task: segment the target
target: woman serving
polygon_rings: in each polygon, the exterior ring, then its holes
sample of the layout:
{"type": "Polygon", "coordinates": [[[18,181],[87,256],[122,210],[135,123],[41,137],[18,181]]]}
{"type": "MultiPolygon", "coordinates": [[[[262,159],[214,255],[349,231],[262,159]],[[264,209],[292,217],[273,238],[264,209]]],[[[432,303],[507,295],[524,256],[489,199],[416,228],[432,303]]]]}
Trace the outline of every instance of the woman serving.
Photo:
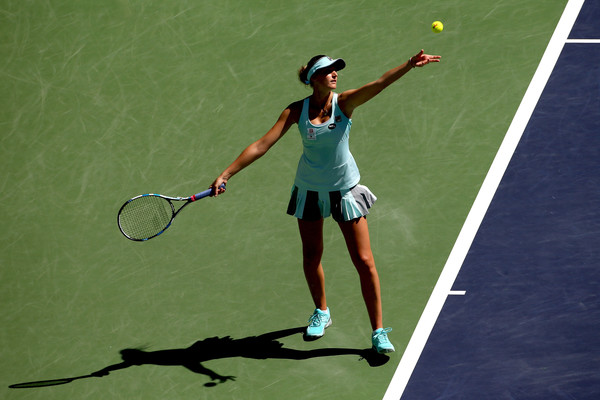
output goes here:
{"type": "Polygon", "coordinates": [[[309,320],[305,336],[309,339],[316,339],[323,336],[325,329],[331,325],[332,321],[326,298],[324,271],[321,262],[323,251],[323,220],[330,216],[337,222],[344,237],[352,261],[359,275],[361,289],[373,331],[372,338],[373,348],[380,353],[394,352],[394,348],[387,335],[391,328],[383,329],[380,284],[371,248],[366,214],[377,199],[367,187],[359,184],[361,174],[349,149],[349,138],[354,110],[374,97],[413,68],[440,61],[442,57],[424,54],[422,50],[401,65],[384,73],[380,78],[359,88],[336,93],[338,72],[346,66],[343,59],[333,59],[323,55],[314,56],[298,73],[301,82],[312,87],[313,92],[309,97],[292,103],[283,111],[274,125],[264,136],[247,147],[230,166],[225,169],[211,185],[215,197],[226,190],[220,186],[237,173],[265,154],[294,124],[298,125],[303,145],[303,152],[300,158],[287,212],[297,218],[302,244],[304,272],[315,307],[314,311],[309,320]]]}

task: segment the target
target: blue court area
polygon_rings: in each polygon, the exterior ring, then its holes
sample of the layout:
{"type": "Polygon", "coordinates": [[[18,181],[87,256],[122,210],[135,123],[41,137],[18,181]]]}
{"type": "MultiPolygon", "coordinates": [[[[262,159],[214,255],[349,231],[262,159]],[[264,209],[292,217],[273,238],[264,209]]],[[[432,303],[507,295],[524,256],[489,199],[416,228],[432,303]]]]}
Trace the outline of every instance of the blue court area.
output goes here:
{"type": "Polygon", "coordinates": [[[465,291],[465,295],[452,295],[448,297],[401,399],[572,399],[583,400],[600,399],[600,44],[596,41],[580,42],[576,39],[599,39],[600,31],[594,22],[600,15],[600,2],[587,0],[582,10],[522,137],[453,286],[453,291],[465,291]]]}
{"type": "Polygon", "coordinates": [[[587,0],[582,7],[577,20],[569,36],[570,39],[600,39],[600,27],[597,22],[600,18],[600,6],[597,1],[591,0],[587,0]]]}

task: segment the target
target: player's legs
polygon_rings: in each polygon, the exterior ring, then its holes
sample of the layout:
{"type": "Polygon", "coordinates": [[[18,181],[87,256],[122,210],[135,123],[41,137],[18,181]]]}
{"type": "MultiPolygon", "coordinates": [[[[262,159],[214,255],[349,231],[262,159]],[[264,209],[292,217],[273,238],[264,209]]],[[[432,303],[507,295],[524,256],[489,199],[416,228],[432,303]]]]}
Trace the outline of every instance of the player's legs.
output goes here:
{"type": "Polygon", "coordinates": [[[380,283],[371,248],[368,226],[366,217],[362,217],[351,221],[343,221],[338,223],[342,231],[353,263],[359,275],[362,293],[373,330],[382,328],[382,308],[380,290],[380,283]]]}
{"type": "Polygon", "coordinates": [[[312,297],[316,308],[325,311],[327,310],[327,305],[325,291],[325,282],[324,271],[321,263],[321,259],[323,252],[323,219],[315,221],[309,221],[298,219],[298,224],[302,242],[303,262],[304,273],[312,297]]]}

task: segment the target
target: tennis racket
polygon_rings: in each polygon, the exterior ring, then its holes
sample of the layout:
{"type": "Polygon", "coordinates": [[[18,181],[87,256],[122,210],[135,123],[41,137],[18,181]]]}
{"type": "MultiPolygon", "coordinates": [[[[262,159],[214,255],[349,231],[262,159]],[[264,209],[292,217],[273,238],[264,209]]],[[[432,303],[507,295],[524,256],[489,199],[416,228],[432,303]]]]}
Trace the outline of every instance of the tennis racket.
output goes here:
{"type": "MultiPolygon", "coordinates": [[[[127,238],[134,241],[145,241],[158,236],[170,227],[177,214],[185,207],[189,204],[196,201],[209,196],[212,192],[212,188],[188,197],[173,197],[156,194],[145,194],[134,197],[123,204],[118,213],[118,226],[122,234],[127,238]],[[176,209],[174,202],[184,202],[182,206],[176,209]]],[[[225,183],[220,187],[225,189],[225,183]]]]}

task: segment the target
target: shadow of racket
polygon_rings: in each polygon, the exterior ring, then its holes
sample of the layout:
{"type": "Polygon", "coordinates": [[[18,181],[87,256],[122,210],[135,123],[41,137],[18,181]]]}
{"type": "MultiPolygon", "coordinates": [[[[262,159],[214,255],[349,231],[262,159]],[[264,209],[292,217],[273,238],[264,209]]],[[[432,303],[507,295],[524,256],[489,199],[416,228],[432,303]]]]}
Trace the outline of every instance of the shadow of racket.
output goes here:
{"type": "Polygon", "coordinates": [[[65,378],[50,380],[46,380],[29,382],[14,384],[9,386],[9,388],[18,389],[35,388],[53,386],[66,384],[72,382],[76,380],[93,377],[98,377],[100,376],[93,375],[89,375],[79,376],[77,377],[65,378]]]}
{"type": "Polygon", "coordinates": [[[100,378],[109,375],[110,372],[130,367],[132,364],[125,362],[120,363],[111,365],[100,370],[87,375],[84,375],[75,377],[54,379],[55,380],[48,380],[34,381],[14,384],[9,386],[9,388],[16,389],[21,389],[36,388],[53,386],[62,385],[78,380],[88,378],[100,378]]]}

